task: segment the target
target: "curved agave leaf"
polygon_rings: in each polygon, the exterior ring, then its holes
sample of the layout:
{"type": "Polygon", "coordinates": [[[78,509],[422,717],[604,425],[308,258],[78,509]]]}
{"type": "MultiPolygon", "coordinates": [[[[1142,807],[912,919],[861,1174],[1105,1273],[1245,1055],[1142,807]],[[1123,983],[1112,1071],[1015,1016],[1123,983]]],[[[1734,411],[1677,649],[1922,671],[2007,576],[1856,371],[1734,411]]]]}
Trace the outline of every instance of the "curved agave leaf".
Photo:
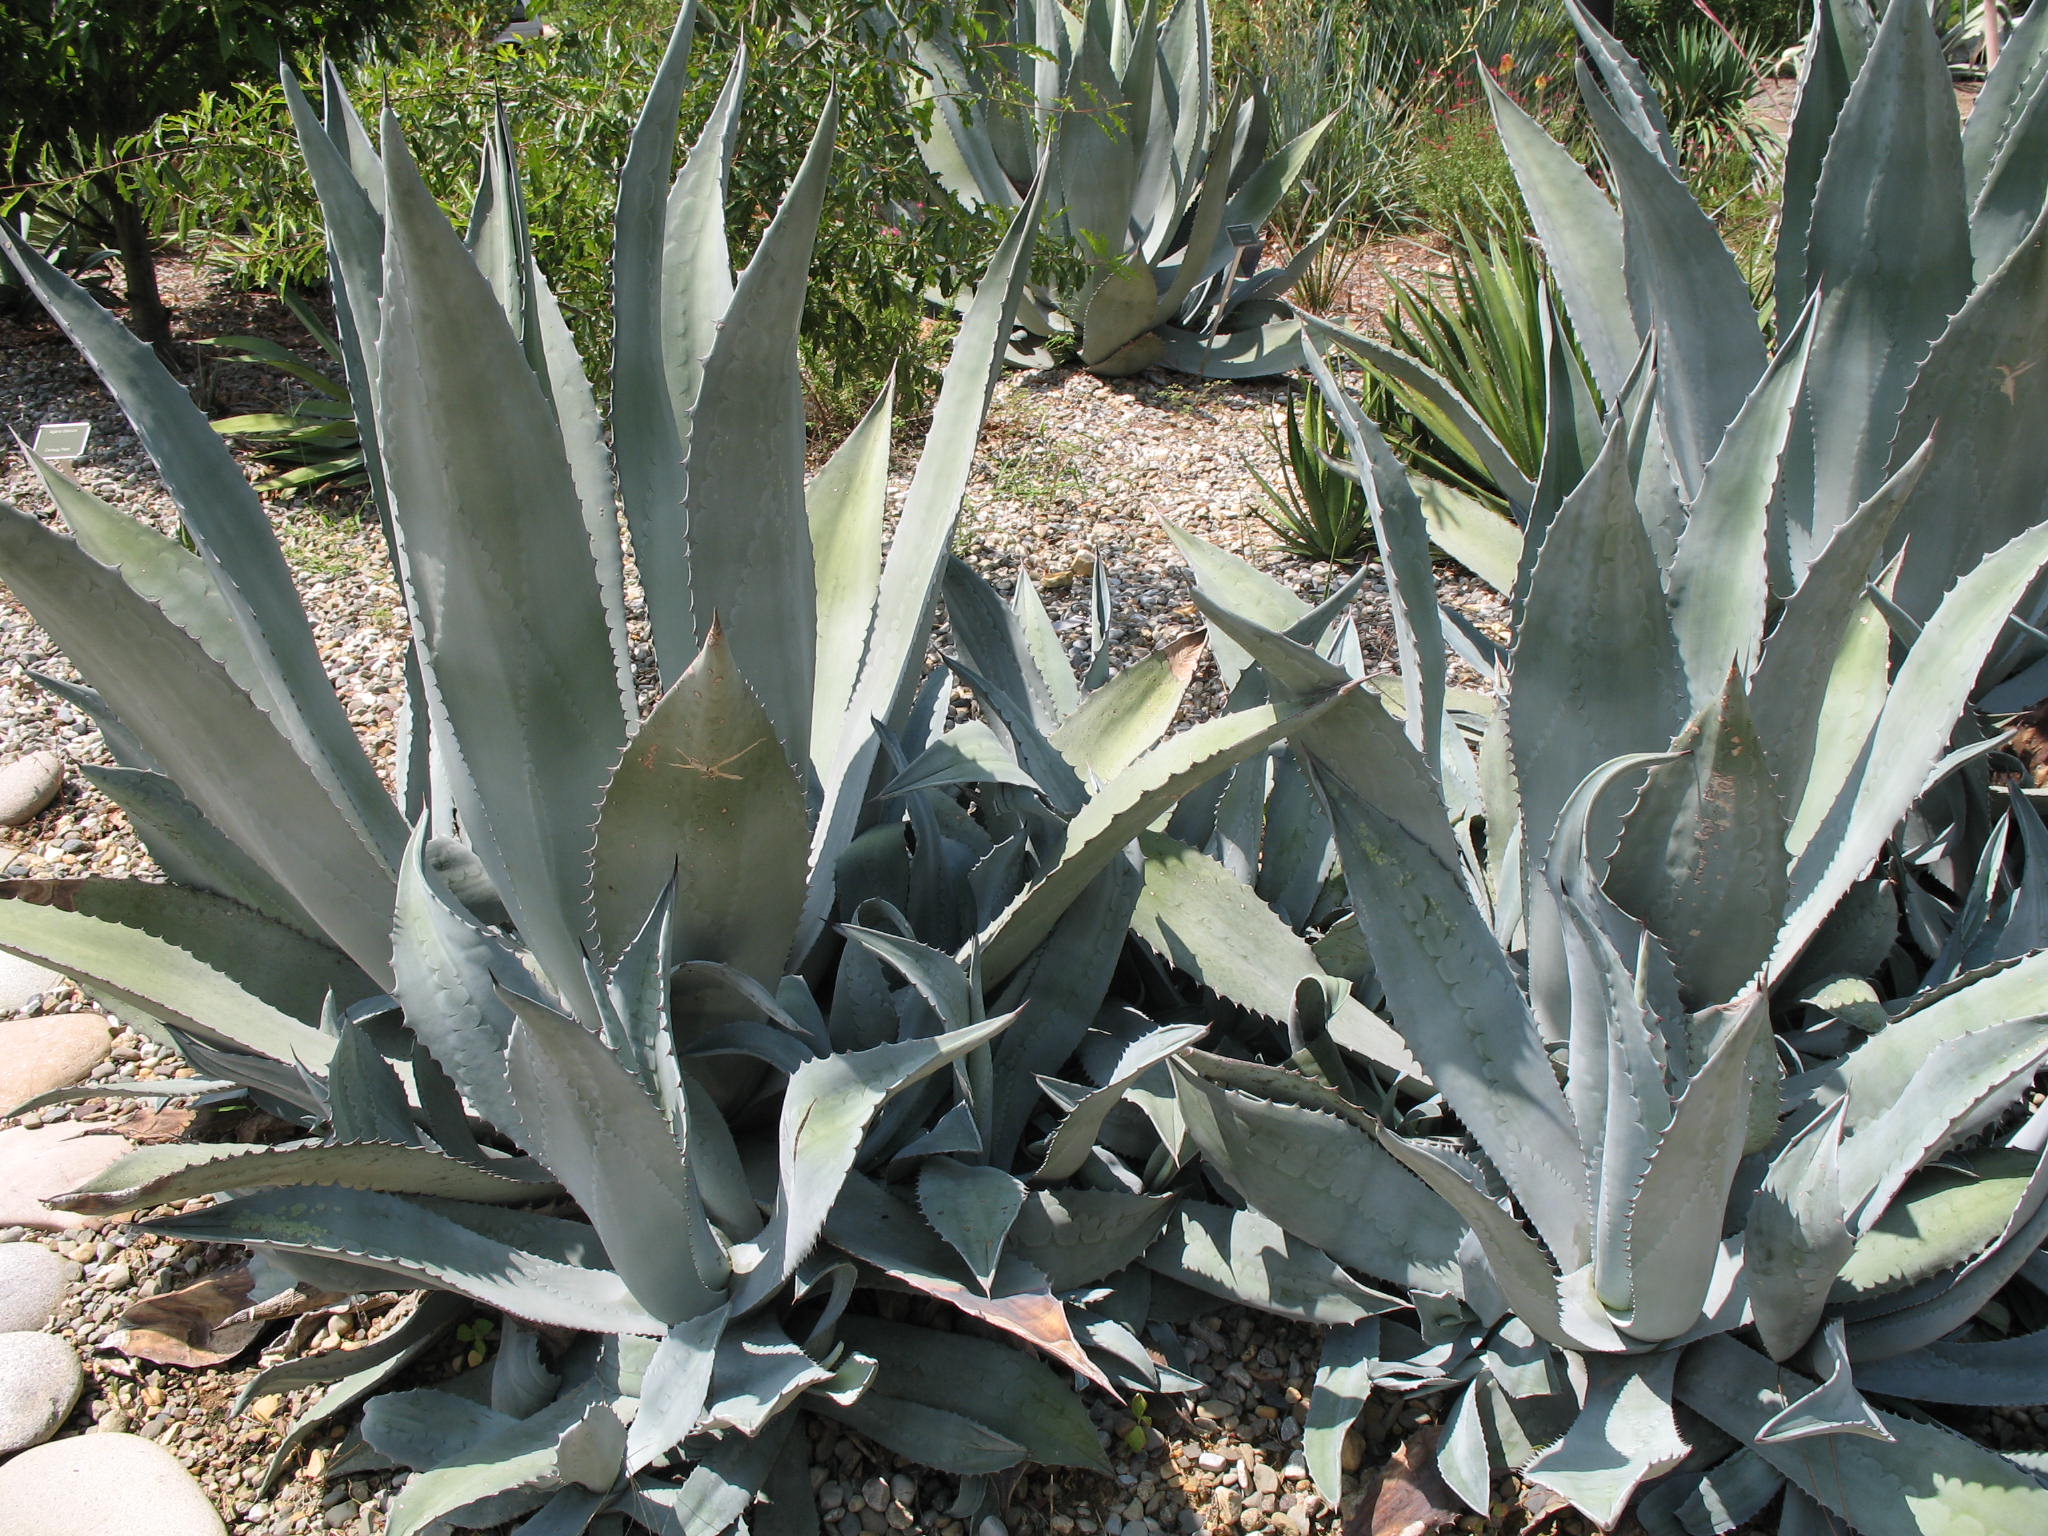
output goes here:
{"type": "Polygon", "coordinates": [[[1672,1387],[1680,1357],[1678,1351],[1667,1350],[1636,1358],[1589,1357],[1584,1408],[1564,1436],[1521,1470],[1523,1478],[1566,1499],[1602,1530],[1613,1529],[1636,1490],[1647,1480],[1678,1465],[1692,1450],[1680,1434],[1672,1410],[1672,1387]]]}
{"type": "Polygon", "coordinates": [[[380,983],[386,979],[392,875],[383,853],[362,832],[274,721],[201,646],[117,575],[32,518],[0,502],[0,576],[155,760],[216,826],[247,851],[317,919],[323,932],[380,983]]]}
{"type": "Polygon", "coordinates": [[[1915,14],[1887,10],[1845,101],[1820,172],[1807,237],[1807,282],[1819,293],[1807,411],[1811,418],[1814,494],[1788,498],[1795,570],[1831,531],[1819,521],[1856,505],[1876,490],[1897,442],[1908,451],[1918,443],[1895,437],[1901,411],[1928,348],[1968,297],[1971,286],[1970,229],[1966,212],[1960,136],[1949,73],[1933,28],[1915,14]]]}
{"type": "MultiPolygon", "coordinates": [[[[333,974],[336,955],[223,899],[165,886],[144,886],[137,901],[100,889],[100,882],[0,882],[0,949],[61,970],[102,996],[204,1039],[321,1074],[334,1052],[334,1038],[278,1009],[221,967],[232,960],[235,920],[246,920],[248,938],[267,958],[310,960],[333,974]],[[284,947],[265,944],[266,929],[274,929],[284,947]]],[[[269,986],[295,987],[304,979],[257,965],[255,971],[269,986]]]]}
{"type": "Polygon", "coordinates": [[[750,689],[721,630],[715,625],[695,659],[662,696],[628,744],[605,790],[592,854],[591,887],[601,953],[609,960],[620,956],[670,882],[675,881],[671,943],[678,959],[719,961],[769,985],[782,974],[805,894],[809,832],[802,785],[786,757],[769,715],[750,689]]]}
{"type": "Polygon", "coordinates": [[[661,1107],[605,1044],[571,1020],[514,993],[505,994],[517,1016],[506,1055],[510,1089],[536,1156],[571,1192],[595,1228],[634,1297],[670,1327],[718,1307],[731,1269],[727,1255],[704,1210],[693,1167],[661,1107]]]}
{"type": "MultiPolygon", "coordinates": [[[[1295,982],[1326,974],[1311,947],[1221,865],[1161,833],[1147,831],[1137,840],[1144,859],[1144,886],[1131,921],[1132,932],[1153,952],[1219,996],[1277,1021],[1285,1021],[1292,1007],[1295,982]]],[[[1340,1045],[1397,1074],[1419,1079],[1423,1072],[1398,1035],[1347,991],[1328,1028],[1340,1045]]]]}
{"type": "Polygon", "coordinates": [[[336,1260],[471,1297],[531,1323],[608,1333],[661,1334],[664,1326],[635,1301],[618,1275],[603,1267],[594,1232],[577,1224],[498,1208],[329,1187],[252,1193],[199,1212],[149,1222],[148,1229],[195,1242],[239,1243],[288,1258],[301,1255],[336,1260]]]}
{"type": "Polygon", "coordinates": [[[1176,1064],[1175,1082],[1190,1135],[1219,1173],[1257,1210],[1350,1268],[1405,1287],[1443,1293],[1459,1287],[1458,1248],[1468,1229],[1460,1217],[1383,1150],[1370,1133],[1341,1118],[1294,1104],[1272,1102],[1214,1086],[1185,1064],[1176,1064]]]}
{"type": "Polygon", "coordinates": [[[1298,1321],[1342,1325],[1398,1309],[1400,1301],[1355,1281],[1323,1251],[1291,1237],[1276,1223],[1259,1213],[1198,1202],[1182,1202],[1144,1261],[1148,1268],[1200,1291],[1298,1321]]]}
{"type": "Polygon", "coordinates": [[[52,1199],[52,1205],[84,1214],[112,1214],[178,1203],[211,1194],[250,1189],[325,1185],[487,1203],[512,1203],[545,1199],[558,1190],[529,1163],[505,1159],[500,1167],[480,1167],[431,1148],[386,1143],[333,1142],[265,1150],[231,1145],[181,1143],[137,1148],[78,1188],[52,1199]]]}
{"type": "Polygon", "coordinates": [[[1008,1254],[1044,1273],[1049,1289],[1062,1294],[1098,1282],[1139,1261],[1163,1229],[1175,1204],[1174,1197],[1109,1190],[1031,1190],[1011,1227],[1007,1244],[1008,1254]]]}
{"type": "Polygon", "coordinates": [[[708,345],[694,344],[722,312],[732,282],[723,226],[723,180],[745,67],[743,50],[735,56],[728,83],[677,186],[674,204],[667,201],[696,14],[696,0],[685,0],[634,128],[620,177],[612,263],[614,335],[612,382],[613,439],[620,497],[633,538],[656,654],[677,664],[697,647],[690,623],[687,548],[673,518],[684,502],[682,425],[708,345]],[[672,269],[665,260],[664,235],[680,216],[694,235],[672,269]],[[690,280],[705,268],[714,291],[706,303],[690,280]]]}
{"type": "Polygon", "coordinates": [[[1285,718],[1268,706],[1202,722],[1160,744],[1098,790],[1072,820],[1061,859],[982,930],[976,942],[985,976],[993,983],[1005,979],[1048,934],[1064,911],[1124,847],[1194,787],[1246,759],[1315,718],[1330,700],[1285,718]]]}
{"type": "Polygon", "coordinates": [[[1073,1393],[1049,1368],[1011,1349],[971,1336],[942,1333],[874,1318],[848,1317],[840,1324],[839,1337],[848,1346],[887,1363],[880,1388],[900,1400],[917,1403],[978,1423],[1016,1444],[1036,1463],[1107,1472],[1098,1434],[1073,1393]]]}
{"type": "Polygon", "coordinates": [[[1000,1035],[1017,1018],[1013,1013],[955,1029],[935,1037],[878,1046],[807,1061],[791,1076],[783,1096],[778,1147],[779,1191],[774,1215],[758,1240],[747,1247],[733,1301],[735,1313],[747,1313],[773,1293],[811,1251],[853,1165],[863,1136],[880,1107],[898,1092],[1000,1035]]]}
{"type": "Polygon", "coordinates": [[[1678,1398],[1726,1432],[1746,1441],[1792,1484],[1868,1536],[1970,1536],[1987,1531],[2027,1530],[2048,1519],[2048,1488],[2004,1458],[1944,1428],[1880,1412],[1877,1420],[1893,1438],[1889,1441],[1857,1436],[1831,1436],[1823,1456],[1801,1443],[1774,1445],[1757,1442],[1756,1433],[1794,1397],[1811,1391],[1814,1384],[1724,1335],[1701,1340],[1685,1353],[1677,1384],[1678,1398]]]}
{"type": "Polygon", "coordinates": [[[422,663],[468,776],[455,787],[473,847],[548,975],[580,1018],[595,1012],[582,971],[582,939],[590,924],[586,874],[592,810],[626,733],[609,630],[579,500],[552,412],[492,292],[419,177],[393,121],[386,133],[385,317],[379,343],[379,409],[387,474],[403,520],[406,585],[422,663]],[[493,400],[491,415],[479,422],[472,402],[493,400]]]}

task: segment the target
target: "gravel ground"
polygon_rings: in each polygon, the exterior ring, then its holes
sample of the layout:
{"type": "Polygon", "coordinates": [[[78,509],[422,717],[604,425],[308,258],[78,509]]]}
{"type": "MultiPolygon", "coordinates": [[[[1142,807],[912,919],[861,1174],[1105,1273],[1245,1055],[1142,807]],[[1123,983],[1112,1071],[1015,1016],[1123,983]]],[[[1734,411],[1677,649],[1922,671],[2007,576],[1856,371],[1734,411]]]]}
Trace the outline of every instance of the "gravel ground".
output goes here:
{"type": "MultiPolygon", "coordinates": [[[[1250,558],[1313,601],[1342,579],[1337,568],[1278,556],[1256,512],[1260,496],[1247,464],[1270,456],[1260,430],[1284,396],[1285,386],[1205,383],[1161,375],[1111,383],[1066,371],[1005,382],[984,437],[957,548],[1003,590],[1028,569],[1064,633],[1085,635],[1091,561],[1106,560],[1118,618],[1111,637],[1120,665],[1198,626],[1186,572],[1164,531],[1168,520],[1250,558]]],[[[1115,1536],[1265,1529],[1285,1535],[1338,1530],[1339,1520],[1314,1494],[1298,1457],[1316,1349],[1310,1332],[1237,1310],[1195,1321],[1183,1338],[1191,1365],[1216,1391],[1201,1402],[1154,1401],[1145,1425],[1097,1395],[1092,1406],[1116,1452],[1113,1478],[1034,1468],[1010,1490],[1008,1531],[1115,1536]]],[[[264,1399],[239,1418],[228,1407],[259,1361],[189,1371],[132,1360],[106,1344],[126,1306],[234,1262],[229,1252],[170,1242],[118,1226],[30,1236],[85,1266],[58,1325],[84,1356],[88,1390],[63,1433],[127,1428],[168,1446],[196,1473],[237,1535],[381,1530],[390,1492],[381,1473],[323,1483],[334,1434],[317,1435],[272,1491],[258,1488],[264,1466],[303,1400],[264,1399]]],[[[398,700],[399,606],[374,526],[353,512],[301,505],[273,510],[319,638],[357,727],[387,761],[398,700]]],[[[44,421],[90,421],[93,446],[73,472],[94,493],[170,532],[177,521],[133,434],[84,364],[53,329],[0,323],[0,422],[27,437],[44,421]]],[[[905,1529],[968,1536],[966,1524],[948,1514],[953,1480],[905,1466],[858,1437],[816,1424],[813,1481],[829,1536],[905,1529]]],[[[154,870],[122,816],[72,773],[56,803],[27,825],[0,833],[0,872],[12,876],[145,875],[154,870]]],[[[46,636],[0,591],[0,760],[52,746],[74,764],[109,761],[92,723],[34,683],[30,670],[72,675],[46,636]]],[[[186,336],[257,330],[290,339],[275,310],[171,265],[166,286],[186,336]]],[[[374,1335],[394,1306],[389,1297],[300,1318],[267,1345],[261,1364],[302,1349],[337,1349],[374,1335]]],[[[1370,1470],[1429,1419],[1420,1405],[1376,1402],[1354,1433],[1346,1464],[1370,1470]]],[[[175,1135],[187,1122],[99,1099],[25,1118],[114,1122],[132,1134],[175,1135]]],[[[191,1074],[145,1039],[123,1030],[101,1075],[141,1078],[191,1074]]],[[[260,372],[225,366],[209,382],[220,409],[261,409],[276,402],[260,372]]],[[[0,448],[0,497],[47,515],[33,470],[11,444],[0,448]]],[[[1502,616],[1493,594],[1457,568],[1441,567],[1441,595],[1487,623],[1502,616]]],[[[1369,655],[1391,655],[1384,598],[1372,582],[1356,613],[1369,655]]],[[[1198,714],[1221,702],[1213,674],[1204,671],[1189,705],[1198,714]]],[[[68,985],[40,1000],[44,1012],[87,1006],[68,985]]],[[[205,1131],[211,1137],[255,1133],[228,1125],[205,1131]]]]}

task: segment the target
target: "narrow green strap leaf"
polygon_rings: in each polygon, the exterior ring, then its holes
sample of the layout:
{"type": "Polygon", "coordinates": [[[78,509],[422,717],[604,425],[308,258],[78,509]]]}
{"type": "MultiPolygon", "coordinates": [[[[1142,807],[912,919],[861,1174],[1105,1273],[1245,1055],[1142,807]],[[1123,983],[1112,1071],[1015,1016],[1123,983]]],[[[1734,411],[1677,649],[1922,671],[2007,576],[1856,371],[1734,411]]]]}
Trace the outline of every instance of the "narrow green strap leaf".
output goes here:
{"type": "Polygon", "coordinates": [[[621,955],[673,879],[673,950],[679,960],[718,960],[770,986],[782,975],[804,897],[810,831],[801,783],[763,705],[748,685],[723,631],[715,629],[695,659],[662,696],[627,746],[604,792],[592,859],[591,884],[600,953],[609,961],[621,955]]]}
{"type": "Polygon", "coordinates": [[[1491,428],[1456,388],[1437,373],[1408,354],[1379,341],[1309,316],[1303,320],[1309,336],[1319,343],[1334,346],[1430,407],[1447,431],[1461,438],[1473,457],[1482,462],[1512,507],[1526,507],[1535,487],[1491,428]]]}
{"type": "Polygon", "coordinates": [[[808,763],[814,685],[816,586],[804,487],[804,393],[796,340],[838,121],[837,96],[828,101],[796,177],[733,292],[726,323],[719,325],[705,361],[685,440],[685,509],[692,623],[700,640],[722,623],[736,658],[795,762],[808,763]]]}

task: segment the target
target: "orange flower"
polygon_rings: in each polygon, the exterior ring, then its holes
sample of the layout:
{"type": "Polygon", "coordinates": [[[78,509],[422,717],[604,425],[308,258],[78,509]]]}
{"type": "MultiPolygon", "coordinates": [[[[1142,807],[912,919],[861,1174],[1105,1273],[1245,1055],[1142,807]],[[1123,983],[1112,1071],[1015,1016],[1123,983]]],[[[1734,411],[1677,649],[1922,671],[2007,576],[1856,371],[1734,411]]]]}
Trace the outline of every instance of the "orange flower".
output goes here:
{"type": "Polygon", "coordinates": [[[1503,73],[1511,72],[1514,67],[1514,59],[1512,53],[1503,53],[1499,62],[1499,70],[1503,73]]]}

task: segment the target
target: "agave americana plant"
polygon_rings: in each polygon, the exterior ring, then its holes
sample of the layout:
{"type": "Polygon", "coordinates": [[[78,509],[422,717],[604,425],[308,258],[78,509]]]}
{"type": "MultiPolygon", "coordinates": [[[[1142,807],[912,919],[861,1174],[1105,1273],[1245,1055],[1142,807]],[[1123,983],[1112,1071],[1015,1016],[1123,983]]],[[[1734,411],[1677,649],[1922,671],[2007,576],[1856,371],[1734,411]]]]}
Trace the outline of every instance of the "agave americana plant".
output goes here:
{"type": "Polygon", "coordinates": [[[790,192],[743,270],[732,271],[721,207],[746,65],[738,59],[691,154],[670,182],[694,13],[685,8],[636,131],[618,196],[612,408],[604,420],[527,238],[510,134],[499,124],[465,237],[448,226],[388,116],[375,142],[329,74],[324,118],[285,80],[328,226],[340,348],[409,625],[406,705],[389,789],[343,713],[263,509],[224,445],[149,351],[29,249],[9,253],[124,406],[179,505],[189,548],[42,467],[69,534],[0,506],[0,574],[85,679],[47,681],[94,717],[119,765],[89,774],[128,814],[169,881],[66,880],[0,886],[0,946],[53,966],[296,1126],[281,1145],[142,1148],[65,1201],[104,1214],[225,1196],[151,1224],[185,1240],[249,1245],[279,1286],[406,1294],[404,1319],[366,1349],[274,1366],[249,1394],[324,1387],[285,1441],[369,1399],[334,1473],[375,1465],[414,1469],[390,1512],[395,1536],[451,1524],[576,1532],[607,1511],[680,1536],[802,1528],[809,1412],[970,1480],[1029,1461],[1104,1465],[1068,1371],[1113,1390],[1185,1387],[1139,1340],[1151,1314],[1145,1256],[1200,1271],[1202,1228],[1096,1138],[1136,1082],[1170,1105],[1162,1058],[1201,1032],[1108,1001],[1145,886],[1128,846],[1207,778],[1264,754],[1296,721],[1269,705],[1167,736],[1202,642],[1188,639],[1112,677],[1100,645],[1079,679],[1028,583],[1007,603],[946,552],[1027,264],[1041,194],[1028,196],[966,316],[909,496],[885,542],[889,395],[807,486],[796,332],[835,126],[829,109],[790,192]],[[440,1386],[385,1392],[393,1377],[480,1304],[506,1319],[495,1356],[440,1386]],[[955,649],[929,678],[919,668],[942,586],[955,649]],[[983,714],[947,729],[956,681],[983,714]]]}
{"type": "Polygon", "coordinates": [[[1196,572],[1216,632],[1258,662],[1268,701],[1322,710],[1291,744],[1333,825],[1352,907],[1313,951],[1383,1011],[1419,1064],[1412,1082],[1367,1069],[1342,1046],[1263,1066],[1192,1050],[1173,1063],[1185,1125],[1214,1179],[1283,1229],[1369,1279],[1405,1288],[1413,1314],[1380,1314],[1329,1336],[1310,1417],[1310,1464],[1333,1491],[1343,1428],[1371,1387],[1455,1392],[1437,1458],[1449,1486],[1484,1513],[1495,1476],[1510,1469],[1610,1529],[1631,1511],[1653,1532],[1723,1532],[1774,1518],[1777,1529],[1933,1533],[2032,1530],[2048,1519],[2048,1457],[1982,1444],[1983,1409],[2040,1402],[2048,1309],[2048,1122],[2029,1094],[2048,1057],[2048,933],[2038,917],[2048,833],[2032,797],[1989,791],[1997,734],[1970,700],[1982,672],[2009,670],[2008,618],[2027,613],[2048,552],[2023,367],[2048,287],[2038,184],[2028,229],[2000,236],[2001,169],[2025,144],[1980,145],[1976,224],[1962,219],[1963,180],[1926,170],[1959,147],[1938,47],[1919,7],[1894,6],[1869,34],[1843,29],[1839,4],[1816,24],[1791,160],[1805,169],[1814,258],[1780,302],[1787,326],[1768,356],[1738,273],[1684,189],[1641,74],[1606,34],[1576,13],[1600,78],[1584,92],[1622,208],[1500,99],[1495,107],[1605,401],[1573,389],[1555,338],[1551,429],[1503,577],[1514,620],[1507,645],[1447,623],[1432,598],[1424,506],[1320,358],[1310,359],[1365,471],[1402,647],[1399,679],[1362,690],[1341,653],[1240,607],[1231,584],[1196,572]],[[1911,254],[1952,277],[1952,318],[1898,266],[1851,259],[1858,239],[1898,241],[1887,199],[1919,208],[1911,254]],[[1445,641],[1501,680],[1499,704],[1448,686],[1445,641]]]}
{"type": "Polygon", "coordinates": [[[970,36],[918,36],[912,42],[917,90],[932,112],[922,151],[937,179],[969,206],[1013,211],[1028,197],[1040,160],[1050,155],[1048,240],[1054,265],[1071,279],[1029,289],[1020,307],[1017,361],[1046,367],[1053,359],[1045,344],[1055,336],[1072,337],[1082,364],[1108,377],[1158,366],[1213,377],[1258,377],[1300,367],[1298,328],[1281,298],[1316,258],[1324,234],[1308,239],[1283,267],[1258,268],[1264,226],[1301,174],[1330,121],[1326,118],[1277,148],[1270,146],[1269,109],[1257,90],[1220,104],[1214,81],[1208,0],[1131,8],[1127,0],[1091,0],[1080,15],[1054,0],[1007,0],[975,12],[970,36]]]}

